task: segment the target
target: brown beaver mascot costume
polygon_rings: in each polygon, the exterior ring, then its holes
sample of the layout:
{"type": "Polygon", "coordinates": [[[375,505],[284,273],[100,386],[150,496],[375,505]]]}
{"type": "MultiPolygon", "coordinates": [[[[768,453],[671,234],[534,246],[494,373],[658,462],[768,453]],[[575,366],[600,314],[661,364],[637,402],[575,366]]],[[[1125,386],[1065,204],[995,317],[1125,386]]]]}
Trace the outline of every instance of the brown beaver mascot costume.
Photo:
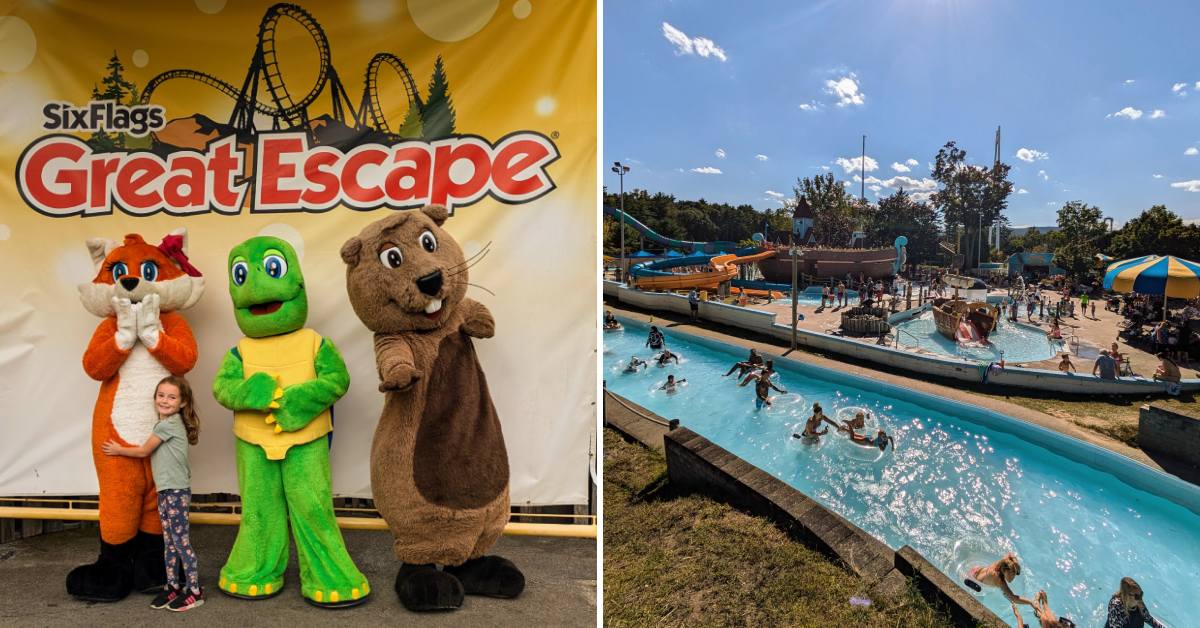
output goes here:
{"type": "Polygon", "coordinates": [[[443,206],[430,206],[418,211],[397,212],[366,227],[342,246],[341,255],[347,266],[347,291],[356,314],[373,333],[378,371],[385,402],[372,445],[371,474],[374,502],[394,535],[394,551],[401,564],[394,587],[404,607],[414,611],[451,610],[461,606],[464,593],[507,598],[518,596],[524,587],[524,576],[510,560],[485,554],[504,529],[509,515],[509,467],[501,427],[470,337],[488,338],[494,335],[494,320],[485,306],[465,297],[469,264],[455,240],[441,228],[449,213],[443,206]]]}

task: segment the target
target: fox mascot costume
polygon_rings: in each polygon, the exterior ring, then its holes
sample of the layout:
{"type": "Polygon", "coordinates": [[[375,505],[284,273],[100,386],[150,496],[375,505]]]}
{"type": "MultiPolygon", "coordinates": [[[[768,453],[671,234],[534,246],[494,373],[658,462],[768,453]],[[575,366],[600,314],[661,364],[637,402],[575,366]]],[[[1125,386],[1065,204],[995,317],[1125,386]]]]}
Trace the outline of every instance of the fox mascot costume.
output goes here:
{"type": "Polygon", "coordinates": [[[101,319],[82,358],[85,372],[101,384],[92,419],[92,452],[99,482],[100,557],[94,563],[77,567],[68,574],[66,585],[70,595],[90,601],[114,602],[125,598],[133,589],[152,592],[162,588],[165,578],[162,530],[156,504],[156,491],[149,459],[104,455],[100,446],[110,438],[127,447],[144,444],[158,418],[152,399],[158,382],[167,375],[182,376],[194,367],[198,349],[189,325],[178,311],[194,305],[203,294],[204,280],[186,258],[186,231],[181,229],[168,234],[158,246],[147,244],[139,234],[127,234],[122,245],[106,239],[92,239],[86,243],[99,272],[92,281],[79,287],[83,307],[101,319]]]}

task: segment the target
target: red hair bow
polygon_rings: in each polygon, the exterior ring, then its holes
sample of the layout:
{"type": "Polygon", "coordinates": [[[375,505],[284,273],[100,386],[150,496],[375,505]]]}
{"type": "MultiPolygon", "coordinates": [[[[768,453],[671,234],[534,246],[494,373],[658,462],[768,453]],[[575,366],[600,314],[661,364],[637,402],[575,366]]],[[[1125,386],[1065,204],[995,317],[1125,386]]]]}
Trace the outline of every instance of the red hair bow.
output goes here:
{"type": "Polygon", "coordinates": [[[157,247],[165,256],[176,262],[187,275],[194,277],[198,277],[202,276],[199,270],[189,263],[188,258],[183,249],[184,239],[182,235],[167,235],[157,247]]]}

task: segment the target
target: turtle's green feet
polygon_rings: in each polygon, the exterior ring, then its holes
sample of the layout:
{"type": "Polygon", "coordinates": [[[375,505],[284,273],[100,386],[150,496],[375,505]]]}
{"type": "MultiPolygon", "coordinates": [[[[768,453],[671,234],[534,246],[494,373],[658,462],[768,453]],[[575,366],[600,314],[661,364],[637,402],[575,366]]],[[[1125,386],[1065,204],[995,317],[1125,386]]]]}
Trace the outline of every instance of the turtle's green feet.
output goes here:
{"type": "Polygon", "coordinates": [[[344,608],[358,605],[365,602],[370,592],[369,583],[364,579],[356,586],[330,587],[326,588],[302,586],[302,595],[306,601],[313,605],[325,608],[344,608]]]}
{"type": "Polygon", "coordinates": [[[284,582],[282,578],[265,582],[240,582],[222,575],[218,584],[221,591],[231,596],[243,599],[266,599],[278,594],[282,590],[284,582]]]}

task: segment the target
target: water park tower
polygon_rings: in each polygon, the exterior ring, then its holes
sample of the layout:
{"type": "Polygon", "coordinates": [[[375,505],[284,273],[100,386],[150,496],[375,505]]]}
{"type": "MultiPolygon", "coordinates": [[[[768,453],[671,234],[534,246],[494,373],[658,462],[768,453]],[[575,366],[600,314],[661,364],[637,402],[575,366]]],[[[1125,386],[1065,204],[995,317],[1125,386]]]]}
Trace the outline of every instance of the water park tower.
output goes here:
{"type": "Polygon", "coordinates": [[[811,240],[813,221],[813,215],[812,210],[805,197],[801,195],[793,211],[792,222],[792,244],[806,244],[811,240]]]}

